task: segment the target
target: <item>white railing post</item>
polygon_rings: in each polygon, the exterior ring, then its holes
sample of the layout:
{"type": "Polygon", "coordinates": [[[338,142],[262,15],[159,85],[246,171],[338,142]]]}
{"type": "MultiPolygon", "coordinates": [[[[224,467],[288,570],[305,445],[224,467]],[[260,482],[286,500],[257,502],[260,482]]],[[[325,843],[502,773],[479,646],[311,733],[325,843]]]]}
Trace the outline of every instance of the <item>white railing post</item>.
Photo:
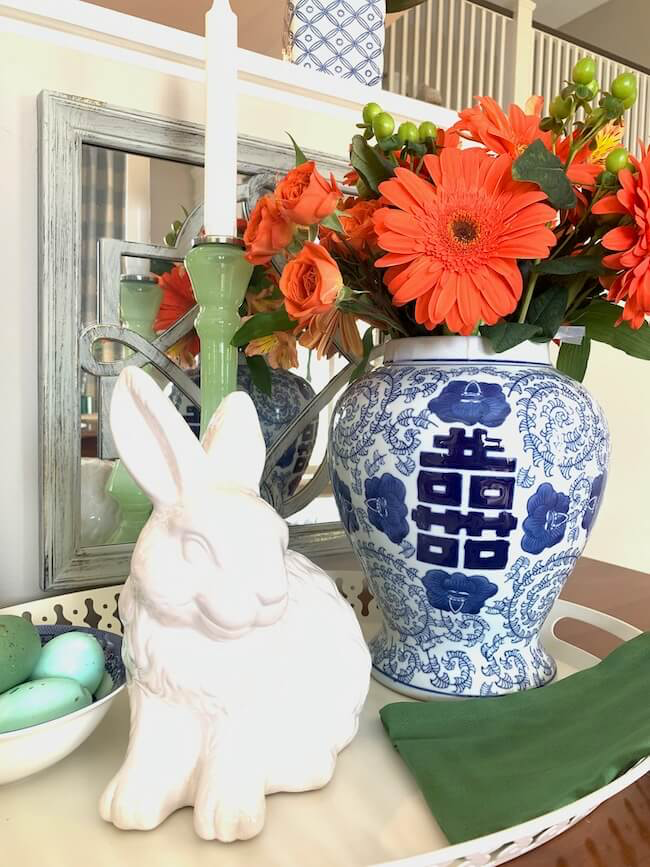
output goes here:
{"type": "Polygon", "coordinates": [[[532,0],[515,0],[513,7],[513,19],[510,31],[508,66],[507,68],[510,80],[510,97],[512,101],[523,107],[524,103],[533,92],[534,58],[534,42],[533,13],[537,4],[532,0]]]}

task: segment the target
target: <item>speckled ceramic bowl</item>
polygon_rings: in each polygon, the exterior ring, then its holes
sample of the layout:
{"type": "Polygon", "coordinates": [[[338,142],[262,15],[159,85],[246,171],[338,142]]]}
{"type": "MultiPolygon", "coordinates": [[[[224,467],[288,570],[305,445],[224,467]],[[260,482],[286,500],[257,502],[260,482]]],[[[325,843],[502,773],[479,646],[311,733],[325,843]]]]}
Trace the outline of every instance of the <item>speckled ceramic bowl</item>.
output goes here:
{"type": "Polygon", "coordinates": [[[116,695],[125,687],[125,672],[121,657],[121,636],[107,631],[73,625],[61,626],[47,624],[37,626],[43,645],[59,634],[71,631],[85,632],[94,636],[100,643],[104,651],[106,668],[113,680],[114,688],[110,694],[86,707],[54,720],[11,732],[0,734],[0,785],[21,779],[51,766],[68,755],[87,739],[103,719],[116,695]]]}

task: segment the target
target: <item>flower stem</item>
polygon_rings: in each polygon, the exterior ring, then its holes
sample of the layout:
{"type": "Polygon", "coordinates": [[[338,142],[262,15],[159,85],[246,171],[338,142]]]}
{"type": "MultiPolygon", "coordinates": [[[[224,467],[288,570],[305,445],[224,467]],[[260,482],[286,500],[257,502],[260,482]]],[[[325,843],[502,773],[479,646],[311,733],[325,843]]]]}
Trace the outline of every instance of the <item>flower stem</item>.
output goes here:
{"type": "Polygon", "coordinates": [[[539,275],[534,269],[530,276],[529,281],[524,298],[518,319],[518,323],[524,323],[527,315],[534,291],[539,275]]]}

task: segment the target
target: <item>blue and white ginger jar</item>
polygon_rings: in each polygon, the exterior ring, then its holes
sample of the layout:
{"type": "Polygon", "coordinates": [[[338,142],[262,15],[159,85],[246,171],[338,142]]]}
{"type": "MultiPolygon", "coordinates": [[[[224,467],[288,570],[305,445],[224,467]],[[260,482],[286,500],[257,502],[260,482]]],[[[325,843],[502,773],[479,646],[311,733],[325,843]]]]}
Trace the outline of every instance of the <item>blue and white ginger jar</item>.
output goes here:
{"type": "Polygon", "coordinates": [[[481,337],[425,337],[392,341],[387,348],[383,364],[350,386],[339,400],[332,419],[329,446],[330,474],[340,515],[383,616],[383,627],[371,643],[374,677],[386,685],[411,697],[500,695],[546,684],[555,676],[555,662],[538,642],[541,627],[581,553],[597,516],[606,483],[610,443],[604,413],[583,386],[552,368],[547,345],[526,343],[497,356],[481,337]]]}
{"type": "MultiPolygon", "coordinates": [[[[247,365],[240,356],[237,374],[237,387],[250,395],[257,411],[266,446],[271,446],[315,396],[314,390],[306,380],[294,373],[281,369],[271,370],[272,392],[269,396],[253,385],[247,365]]],[[[278,510],[296,492],[311,458],[317,436],[318,424],[317,418],[301,432],[281,456],[262,488],[262,496],[278,510]]],[[[200,430],[200,411],[174,386],[170,397],[198,439],[200,430]]],[[[200,370],[189,371],[190,378],[200,387],[200,370]]]]}
{"type": "Polygon", "coordinates": [[[385,0],[287,0],[284,42],[284,56],[296,65],[371,86],[377,86],[382,82],[385,32],[385,0]]]}

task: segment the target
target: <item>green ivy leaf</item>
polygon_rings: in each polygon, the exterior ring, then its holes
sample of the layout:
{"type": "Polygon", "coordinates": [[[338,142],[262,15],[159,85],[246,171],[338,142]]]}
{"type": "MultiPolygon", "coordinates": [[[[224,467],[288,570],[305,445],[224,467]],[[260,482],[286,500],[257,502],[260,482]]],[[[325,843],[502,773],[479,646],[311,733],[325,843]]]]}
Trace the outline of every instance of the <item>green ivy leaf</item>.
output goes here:
{"type": "Polygon", "coordinates": [[[502,322],[492,326],[484,325],[480,327],[480,334],[489,340],[495,352],[500,353],[512,348],[524,342],[542,334],[542,330],[539,325],[511,322],[502,322]]]}
{"type": "Polygon", "coordinates": [[[266,395],[271,396],[272,392],[272,383],[270,370],[264,357],[260,355],[255,356],[246,356],[246,360],[253,384],[255,386],[266,395]]]}
{"type": "Polygon", "coordinates": [[[379,184],[394,176],[394,167],[382,154],[368,144],[364,137],[356,134],[352,140],[351,156],[350,160],[353,167],[375,193],[379,193],[379,184]]]}
{"type": "Polygon", "coordinates": [[[373,348],[373,330],[370,326],[365,333],[362,340],[363,346],[363,353],[361,361],[354,370],[351,375],[349,382],[352,383],[363,376],[365,374],[368,364],[370,354],[373,348]]]}
{"type": "Polygon", "coordinates": [[[589,254],[591,255],[570,256],[560,257],[556,259],[548,259],[541,262],[536,266],[535,270],[540,274],[560,276],[568,276],[586,272],[593,273],[598,275],[608,273],[608,269],[604,268],[601,255],[589,254]]]}
{"type": "Polygon", "coordinates": [[[552,339],[565,318],[568,301],[568,286],[555,286],[533,296],[526,319],[528,324],[537,325],[541,330],[540,338],[552,339]]]}
{"type": "Polygon", "coordinates": [[[512,171],[512,177],[516,180],[534,182],[547,194],[549,201],[553,207],[560,209],[573,208],[576,204],[576,197],[563,165],[559,158],[546,148],[541,140],[537,139],[530,145],[513,164],[512,171]]]}
{"type": "Polygon", "coordinates": [[[615,324],[621,316],[622,308],[617,305],[601,300],[594,300],[586,309],[573,319],[573,324],[585,326],[587,338],[607,344],[633,357],[650,360],[650,325],[646,322],[637,330],[631,328],[627,322],[623,321],[619,326],[615,324]]]}
{"type": "Polygon", "coordinates": [[[556,365],[558,370],[566,374],[578,382],[582,382],[585,375],[590,354],[591,346],[591,342],[589,338],[585,337],[580,344],[562,343],[560,349],[556,365]]]}
{"type": "Polygon", "coordinates": [[[309,161],[308,159],[300,147],[290,133],[286,132],[291,141],[293,145],[295,153],[295,161],[296,167],[309,161]]]}
{"type": "Polygon", "coordinates": [[[286,309],[283,307],[276,311],[259,313],[255,314],[238,329],[231,341],[231,346],[242,347],[255,339],[268,336],[277,331],[288,331],[296,327],[297,323],[288,316],[286,309]]]}

